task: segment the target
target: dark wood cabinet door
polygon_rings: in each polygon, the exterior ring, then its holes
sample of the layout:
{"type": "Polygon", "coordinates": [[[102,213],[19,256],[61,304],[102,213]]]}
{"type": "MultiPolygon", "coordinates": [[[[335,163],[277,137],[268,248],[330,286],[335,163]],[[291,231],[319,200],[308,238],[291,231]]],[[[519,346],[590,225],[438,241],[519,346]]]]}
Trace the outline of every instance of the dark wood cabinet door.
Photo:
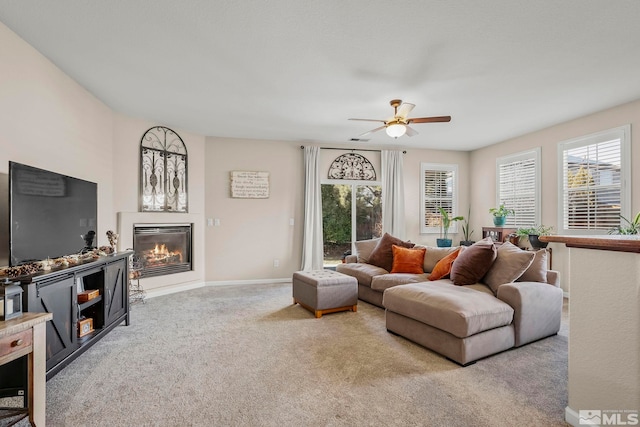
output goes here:
{"type": "Polygon", "coordinates": [[[78,348],[76,326],[77,319],[76,288],[74,277],[69,276],[62,279],[58,278],[55,283],[47,284],[43,283],[37,285],[37,295],[34,306],[29,306],[28,311],[53,313],[53,319],[46,323],[46,367],[48,371],[55,366],[78,348]]]}
{"type": "Polygon", "coordinates": [[[109,325],[120,317],[125,314],[127,307],[128,290],[127,287],[127,258],[109,264],[105,266],[105,276],[104,280],[105,292],[105,326],[109,325]]]}

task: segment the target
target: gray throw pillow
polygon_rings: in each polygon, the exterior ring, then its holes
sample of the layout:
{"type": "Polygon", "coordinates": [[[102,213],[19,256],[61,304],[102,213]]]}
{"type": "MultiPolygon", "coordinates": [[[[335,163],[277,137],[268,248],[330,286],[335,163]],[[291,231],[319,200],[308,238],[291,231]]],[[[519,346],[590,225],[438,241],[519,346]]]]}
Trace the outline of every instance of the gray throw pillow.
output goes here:
{"type": "Polygon", "coordinates": [[[528,268],[516,281],[527,281],[547,283],[547,262],[548,254],[547,249],[542,249],[534,252],[535,255],[531,264],[528,268]]]}
{"type": "Polygon", "coordinates": [[[517,279],[527,270],[532,263],[535,256],[534,252],[523,250],[507,241],[498,247],[497,252],[497,256],[494,262],[482,280],[486,284],[491,288],[494,293],[497,293],[499,286],[505,284],[514,282],[517,279]]]}
{"type": "Polygon", "coordinates": [[[362,263],[368,263],[369,257],[372,252],[375,248],[380,240],[380,238],[375,238],[373,239],[357,241],[354,244],[357,257],[357,262],[362,263]]]}

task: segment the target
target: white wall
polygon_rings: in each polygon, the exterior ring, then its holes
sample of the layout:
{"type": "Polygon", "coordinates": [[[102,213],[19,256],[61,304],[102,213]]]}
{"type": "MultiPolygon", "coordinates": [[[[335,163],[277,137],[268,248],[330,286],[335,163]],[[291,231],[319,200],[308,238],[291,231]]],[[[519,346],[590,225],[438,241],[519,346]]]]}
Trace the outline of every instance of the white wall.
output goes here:
{"type": "MultiPolygon", "coordinates": [[[[65,74],[5,26],[0,23],[0,50],[3,54],[0,84],[0,173],[7,173],[9,159],[96,182],[99,190],[98,244],[106,244],[105,230],[116,229],[116,212],[135,212],[138,208],[138,165],[140,136],[150,127],[158,124],[115,113],[65,74]]],[[[303,171],[302,152],[296,143],[206,137],[175,129],[184,139],[189,151],[189,211],[205,218],[219,218],[220,227],[203,227],[206,269],[200,278],[209,281],[249,280],[286,278],[299,268],[303,214],[303,171]],[[233,170],[270,171],[272,196],[266,200],[230,199],[228,173],[233,170]],[[280,261],[280,267],[272,267],[275,259],[280,261]],[[288,225],[291,217],[295,225],[288,225]]],[[[492,225],[488,209],[495,205],[495,162],[498,157],[540,146],[542,150],[542,223],[557,226],[557,144],[561,141],[631,123],[633,146],[638,146],[639,137],[632,130],[640,121],[640,100],[471,152],[415,149],[408,147],[404,160],[405,186],[406,236],[414,242],[433,245],[437,235],[420,235],[420,162],[459,164],[459,214],[465,215],[470,203],[475,240],[480,239],[482,226],[492,225]]],[[[563,289],[569,290],[566,250],[560,245],[553,245],[553,267],[563,273],[563,289]]],[[[640,187],[637,174],[632,172],[633,212],[640,210],[640,187]]],[[[640,165],[640,150],[632,150],[632,165],[640,165]]]]}
{"type": "MultiPolygon", "coordinates": [[[[632,177],[632,210],[634,214],[640,210],[640,175],[634,171],[640,164],[640,132],[633,131],[640,128],[640,100],[613,108],[506,141],[471,152],[470,159],[470,166],[472,173],[470,200],[472,208],[472,217],[473,227],[477,230],[492,223],[488,209],[496,205],[496,158],[541,146],[542,175],[541,190],[542,207],[541,222],[546,225],[551,225],[558,229],[557,210],[558,204],[557,147],[559,142],[609,129],[631,123],[632,147],[631,151],[632,177]]],[[[560,244],[549,244],[553,251],[553,268],[560,271],[562,287],[565,292],[569,292],[570,283],[567,248],[560,244]]]]}
{"type": "MultiPolygon", "coordinates": [[[[98,183],[98,245],[107,245],[106,230],[117,230],[117,212],[134,212],[138,211],[139,153],[140,138],[146,130],[158,124],[131,118],[115,113],[0,22],[0,51],[3,57],[0,74],[0,174],[8,174],[8,161],[15,161],[98,183]]],[[[199,250],[195,273],[186,278],[175,275],[160,279],[152,278],[143,280],[146,289],[186,282],[204,282],[204,229],[202,220],[205,206],[204,185],[204,137],[175,128],[187,146],[189,157],[189,212],[196,215],[194,220],[200,223],[195,245],[199,250]]],[[[8,241],[8,236],[2,236],[2,241],[8,241]]]]}
{"type": "Polygon", "coordinates": [[[2,55],[0,73],[0,173],[8,174],[8,161],[14,161],[98,183],[98,218],[97,243],[101,245],[108,244],[105,233],[116,226],[113,202],[113,112],[0,22],[0,51],[2,55]]]}
{"type": "Polygon", "coordinates": [[[302,240],[303,202],[303,157],[299,144],[274,141],[251,140],[208,137],[205,152],[205,184],[206,198],[205,217],[220,220],[220,226],[206,226],[206,281],[225,281],[290,278],[293,272],[300,269],[302,240]],[[230,171],[264,171],[270,174],[270,197],[266,199],[248,199],[230,198],[230,171]],[[279,260],[279,267],[274,267],[274,260],[279,260]],[[294,226],[290,225],[290,218],[294,218],[294,226]]]}
{"type": "MultiPolygon", "coordinates": [[[[301,261],[302,231],[304,199],[304,174],[303,153],[299,143],[207,137],[206,149],[206,218],[220,219],[220,226],[206,227],[207,282],[290,278],[293,273],[300,269],[301,261]],[[229,186],[229,173],[235,170],[270,172],[270,199],[235,199],[230,197],[229,186]],[[277,259],[280,263],[280,267],[274,267],[272,262],[277,259]],[[295,226],[288,225],[292,217],[295,226]]],[[[469,193],[469,155],[465,152],[407,149],[404,160],[406,193],[405,202],[407,239],[417,243],[435,245],[436,234],[420,235],[420,162],[452,163],[459,164],[460,212],[466,212],[469,193]]],[[[321,173],[326,175],[331,161],[346,151],[336,150],[321,150],[321,173]]],[[[370,160],[380,176],[380,154],[376,152],[359,152],[370,160]]]]}

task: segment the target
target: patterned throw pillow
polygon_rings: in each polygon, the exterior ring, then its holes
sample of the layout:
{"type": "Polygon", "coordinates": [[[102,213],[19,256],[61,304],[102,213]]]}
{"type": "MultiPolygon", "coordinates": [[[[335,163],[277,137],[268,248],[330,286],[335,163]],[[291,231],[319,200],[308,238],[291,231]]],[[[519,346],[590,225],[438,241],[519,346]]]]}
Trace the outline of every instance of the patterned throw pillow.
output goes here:
{"type": "Polygon", "coordinates": [[[392,265],[391,273],[405,273],[420,274],[424,273],[423,268],[424,256],[427,248],[418,248],[412,249],[406,248],[396,245],[392,245],[393,262],[392,265]]]}

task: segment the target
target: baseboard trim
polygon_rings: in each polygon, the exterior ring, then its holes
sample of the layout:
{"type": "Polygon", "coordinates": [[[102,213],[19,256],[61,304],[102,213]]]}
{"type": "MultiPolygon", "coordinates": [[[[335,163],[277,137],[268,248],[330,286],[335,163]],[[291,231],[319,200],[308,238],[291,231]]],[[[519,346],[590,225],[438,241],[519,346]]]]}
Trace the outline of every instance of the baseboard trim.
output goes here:
{"type": "Polygon", "coordinates": [[[206,283],[202,282],[195,283],[191,283],[165,286],[148,290],[145,290],[145,298],[152,298],[160,296],[172,294],[185,291],[204,287],[206,283]]]}
{"type": "Polygon", "coordinates": [[[209,281],[205,283],[205,286],[224,286],[247,285],[261,285],[275,283],[289,283],[293,280],[290,278],[279,278],[275,279],[262,279],[240,280],[216,281],[209,281]]]}
{"type": "Polygon", "coordinates": [[[249,285],[261,285],[275,283],[291,283],[292,278],[279,278],[277,279],[263,279],[241,280],[219,281],[212,281],[192,283],[165,286],[149,290],[145,290],[145,297],[150,298],[182,292],[207,286],[226,286],[249,285]]]}
{"type": "Polygon", "coordinates": [[[571,425],[575,427],[577,427],[581,425],[579,419],[579,414],[568,406],[566,407],[565,408],[565,421],[571,425]]]}

